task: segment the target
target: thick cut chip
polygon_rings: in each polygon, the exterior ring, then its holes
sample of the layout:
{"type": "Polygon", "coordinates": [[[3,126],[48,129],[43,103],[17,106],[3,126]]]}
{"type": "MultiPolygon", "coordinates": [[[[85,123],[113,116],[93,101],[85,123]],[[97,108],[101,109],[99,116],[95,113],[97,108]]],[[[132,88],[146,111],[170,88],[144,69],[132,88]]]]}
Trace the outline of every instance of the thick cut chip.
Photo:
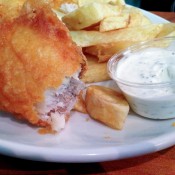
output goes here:
{"type": "Polygon", "coordinates": [[[88,68],[84,75],[83,75],[81,80],[86,83],[100,82],[101,81],[109,80],[110,78],[107,72],[107,65],[106,61],[105,63],[98,63],[98,62],[97,58],[92,56],[86,55],[87,59],[88,68]]]}
{"type": "MultiPolygon", "coordinates": [[[[124,6],[125,5],[125,1],[123,0],[95,0],[96,1],[94,2],[100,3],[104,3],[113,5],[124,6]]],[[[78,0],[78,4],[80,7],[90,3],[93,3],[94,1],[94,0],[78,0]]]]}
{"type": "Polygon", "coordinates": [[[83,98],[83,91],[81,91],[77,98],[77,100],[74,106],[73,110],[83,113],[87,114],[87,112],[84,99],[83,98]]]}
{"type": "Polygon", "coordinates": [[[129,12],[130,18],[130,23],[129,21],[128,27],[133,27],[140,26],[149,25],[153,23],[138,9],[133,7],[134,8],[130,8],[129,12]]]}
{"type": "Polygon", "coordinates": [[[175,32],[175,23],[167,23],[163,24],[162,30],[160,32],[157,37],[163,37],[169,35],[173,32],[175,32]]]}
{"type": "Polygon", "coordinates": [[[82,47],[86,47],[100,44],[105,43],[117,42],[122,41],[129,41],[136,42],[143,41],[151,39],[153,39],[159,34],[162,29],[163,24],[150,24],[150,25],[134,27],[126,28],[113,31],[106,32],[90,31],[80,30],[82,31],[71,31],[71,35],[74,42],[78,45],[82,47]]]}
{"type": "Polygon", "coordinates": [[[87,110],[90,116],[94,119],[101,122],[106,125],[115,129],[122,129],[124,125],[125,121],[129,111],[129,106],[126,100],[122,94],[118,92],[108,88],[100,86],[89,86],[87,89],[85,101],[87,110]]]}
{"type": "Polygon", "coordinates": [[[129,22],[129,14],[125,13],[127,14],[120,14],[122,15],[108,17],[102,20],[100,23],[99,31],[102,32],[114,30],[127,27],[127,26],[129,22]]]}
{"type": "Polygon", "coordinates": [[[136,42],[128,41],[120,41],[118,42],[114,42],[113,44],[113,42],[105,44],[101,44],[97,45],[84,48],[84,52],[91,55],[95,56],[99,59],[98,60],[99,63],[108,61],[109,59],[110,58],[115,54],[121,51],[134,44],[136,44],[136,42]]]}
{"type": "Polygon", "coordinates": [[[109,4],[105,4],[97,3],[93,2],[95,3],[88,4],[79,8],[76,10],[72,12],[65,15],[62,19],[63,21],[69,29],[74,30],[78,30],[86,28],[99,22],[106,17],[111,16],[118,15],[120,12],[118,6],[114,6],[109,4]]]}

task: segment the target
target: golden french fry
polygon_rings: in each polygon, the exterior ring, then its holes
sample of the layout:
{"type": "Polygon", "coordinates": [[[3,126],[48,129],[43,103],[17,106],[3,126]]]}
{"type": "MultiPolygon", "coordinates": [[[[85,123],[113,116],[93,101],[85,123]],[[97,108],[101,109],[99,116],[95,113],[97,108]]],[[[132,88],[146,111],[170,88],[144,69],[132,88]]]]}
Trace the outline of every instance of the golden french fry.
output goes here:
{"type": "Polygon", "coordinates": [[[167,36],[175,36],[175,29],[174,31],[168,34],[167,36]]]}
{"type": "Polygon", "coordinates": [[[163,23],[165,24],[161,24],[163,25],[162,29],[158,35],[156,36],[159,37],[163,37],[168,35],[175,31],[175,23],[163,23]]]}
{"type": "Polygon", "coordinates": [[[123,95],[120,93],[108,88],[100,86],[89,86],[87,89],[85,100],[87,110],[90,116],[94,119],[101,122],[106,125],[112,128],[121,130],[123,127],[127,116],[129,111],[129,106],[123,95]]]}
{"type": "MultiPolygon", "coordinates": [[[[95,2],[100,3],[110,4],[115,5],[120,5],[124,6],[125,5],[125,1],[123,0],[95,0],[96,1],[95,2]]],[[[83,6],[87,4],[92,3],[94,2],[94,0],[78,0],[78,3],[79,7],[83,6]]]]}
{"type": "Polygon", "coordinates": [[[74,106],[73,110],[83,113],[87,114],[86,105],[85,107],[85,102],[82,95],[82,90],[77,98],[77,100],[74,106]]]}
{"type": "Polygon", "coordinates": [[[114,0],[109,3],[117,5],[123,5],[124,7],[125,3],[126,5],[125,0],[114,0]]]}
{"type": "Polygon", "coordinates": [[[73,40],[78,46],[85,47],[101,44],[114,42],[125,41],[129,41],[136,42],[143,41],[155,38],[160,32],[162,29],[162,24],[149,24],[151,25],[133,27],[121,29],[113,31],[106,32],[90,31],[80,30],[82,31],[72,31],[70,32],[73,40]]]}
{"type": "Polygon", "coordinates": [[[140,26],[149,25],[153,23],[144,15],[143,14],[139,9],[132,7],[131,7],[129,12],[130,18],[130,23],[129,21],[128,27],[133,27],[140,26]]]}
{"type": "Polygon", "coordinates": [[[109,4],[105,4],[99,3],[94,2],[83,6],[72,12],[65,15],[62,19],[63,21],[69,29],[74,30],[78,30],[83,29],[90,26],[95,24],[99,22],[106,17],[111,16],[118,15],[120,12],[120,10],[118,6],[114,6],[109,4]]]}
{"type": "Polygon", "coordinates": [[[87,59],[88,69],[83,76],[81,80],[86,83],[100,82],[101,81],[109,80],[110,78],[107,72],[107,65],[106,61],[105,63],[98,63],[98,62],[97,58],[89,55],[86,55],[87,59]]]}
{"type": "Polygon", "coordinates": [[[115,16],[108,17],[102,20],[100,23],[99,31],[102,32],[114,30],[127,27],[129,22],[129,14],[125,13],[126,14],[122,14],[115,16]]]}
{"type": "Polygon", "coordinates": [[[97,45],[84,48],[84,52],[97,57],[99,63],[108,61],[109,59],[110,58],[115,54],[121,51],[134,44],[136,44],[136,42],[128,41],[121,41],[117,42],[113,42],[105,44],[101,44],[97,45]]]}
{"type": "Polygon", "coordinates": [[[57,16],[59,20],[60,18],[60,21],[65,14],[59,11],[60,10],[54,10],[53,8],[53,10],[57,16]]]}
{"type": "Polygon", "coordinates": [[[51,5],[53,9],[57,10],[62,6],[60,5],[67,4],[77,4],[78,6],[78,4],[77,0],[47,0],[50,5],[51,5]]]}

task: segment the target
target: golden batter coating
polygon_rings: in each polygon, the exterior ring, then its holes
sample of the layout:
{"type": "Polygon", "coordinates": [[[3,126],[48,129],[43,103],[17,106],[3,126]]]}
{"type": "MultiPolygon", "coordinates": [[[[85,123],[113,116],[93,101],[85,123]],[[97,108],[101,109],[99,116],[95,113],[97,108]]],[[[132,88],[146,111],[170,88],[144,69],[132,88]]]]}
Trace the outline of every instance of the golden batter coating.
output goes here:
{"type": "Polygon", "coordinates": [[[44,100],[44,92],[50,88],[56,88],[60,86],[66,76],[71,76],[83,67],[86,62],[80,48],[77,47],[72,41],[69,35],[69,32],[63,23],[61,22],[47,5],[41,1],[29,0],[25,4],[20,16],[12,21],[4,21],[0,26],[0,109],[6,111],[10,112],[21,118],[28,120],[30,123],[34,124],[45,125],[45,123],[40,121],[34,105],[44,100]]]}
{"type": "MultiPolygon", "coordinates": [[[[0,23],[4,20],[12,20],[18,17],[20,14],[22,8],[25,3],[25,2],[29,2],[25,0],[0,0],[0,23]]],[[[60,8],[61,4],[68,3],[77,3],[77,0],[36,0],[35,2],[32,2],[36,4],[39,1],[40,4],[40,1],[43,1],[53,9],[57,9],[60,8]]]]}
{"type": "Polygon", "coordinates": [[[0,23],[3,20],[11,20],[17,17],[18,17],[18,16],[23,5],[26,0],[0,0],[0,23]]]}

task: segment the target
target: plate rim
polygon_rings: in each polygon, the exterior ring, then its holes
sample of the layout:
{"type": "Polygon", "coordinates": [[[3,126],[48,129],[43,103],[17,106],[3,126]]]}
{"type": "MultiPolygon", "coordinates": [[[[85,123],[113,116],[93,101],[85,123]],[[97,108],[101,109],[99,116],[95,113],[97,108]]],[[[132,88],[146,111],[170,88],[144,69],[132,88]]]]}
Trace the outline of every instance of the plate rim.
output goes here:
{"type": "Polygon", "coordinates": [[[25,144],[21,144],[3,140],[0,139],[0,151],[2,144],[7,150],[11,150],[13,153],[12,155],[11,152],[7,151],[3,152],[3,154],[8,156],[30,160],[47,162],[72,163],[91,163],[96,162],[111,161],[124,159],[136,157],[156,152],[165,149],[174,145],[175,145],[175,133],[171,132],[157,137],[158,138],[149,139],[135,143],[132,143],[128,145],[115,146],[117,147],[115,149],[114,146],[109,147],[97,148],[85,153],[83,149],[79,150],[79,154],[78,154],[72,150],[66,150],[67,152],[62,151],[65,150],[59,148],[59,152],[56,153],[55,151],[58,151],[58,148],[52,147],[44,147],[38,146],[38,147],[30,145],[25,144]],[[40,159],[41,155],[47,155],[47,158],[43,159],[44,158],[40,159]],[[21,154],[14,154],[15,152],[19,153],[21,154]],[[47,153],[47,152],[49,152],[49,158],[47,153]],[[127,148],[129,147],[130,149],[127,148]]]}

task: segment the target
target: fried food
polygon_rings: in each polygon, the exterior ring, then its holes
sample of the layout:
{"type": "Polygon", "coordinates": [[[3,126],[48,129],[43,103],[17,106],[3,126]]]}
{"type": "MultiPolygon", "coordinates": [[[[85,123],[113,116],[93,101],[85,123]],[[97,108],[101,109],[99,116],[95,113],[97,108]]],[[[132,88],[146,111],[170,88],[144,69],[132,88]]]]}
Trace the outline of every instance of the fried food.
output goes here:
{"type": "Polygon", "coordinates": [[[77,100],[74,106],[73,110],[83,113],[87,114],[87,112],[84,99],[83,96],[83,91],[81,91],[77,98],[77,100]]]}
{"type": "Polygon", "coordinates": [[[113,55],[130,46],[136,43],[136,42],[129,40],[127,41],[125,41],[113,42],[105,44],[101,44],[97,45],[84,48],[84,52],[85,54],[89,54],[97,57],[98,58],[98,62],[100,63],[104,63],[108,61],[113,55]]]}
{"type": "Polygon", "coordinates": [[[56,16],[48,5],[42,1],[29,0],[25,4],[19,17],[10,22],[3,22],[0,26],[0,105],[0,109],[15,114],[18,118],[23,119],[35,125],[46,127],[51,127],[52,130],[58,131],[64,127],[66,118],[69,114],[69,111],[73,108],[76,98],[83,86],[81,82],[77,79],[85,68],[86,62],[85,58],[82,53],[80,48],[75,45],[72,41],[68,30],[65,26],[56,16]]]}
{"type": "Polygon", "coordinates": [[[122,41],[131,41],[135,42],[144,41],[155,38],[160,32],[162,28],[163,25],[161,24],[152,24],[150,25],[142,26],[126,28],[113,31],[106,32],[92,31],[87,31],[83,30],[77,31],[71,31],[71,35],[73,39],[77,44],[79,46],[83,47],[87,47],[100,44],[107,43],[122,41]]]}
{"type": "MultiPolygon", "coordinates": [[[[76,0],[77,9],[73,11],[62,16],[62,19],[71,31],[71,35],[74,42],[78,45],[83,48],[84,54],[88,54],[97,57],[99,63],[106,62],[115,54],[126,48],[139,42],[149,40],[160,37],[165,36],[174,36],[174,25],[171,23],[163,24],[155,24],[139,9],[134,7],[126,6],[124,0],[95,0],[97,1],[89,0],[90,1],[82,0],[76,0]],[[109,8],[103,8],[107,6],[109,8]],[[116,11],[118,13],[112,13],[116,11]],[[111,10],[106,9],[111,8],[111,10]],[[112,10],[113,8],[116,10],[112,10]]],[[[95,70],[95,64],[93,69],[95,70]]],[[[97,68],[99,66],[96,64],[97,68]]]]}
{"type": "Polygon", "coordinates": [[[98,62],[98,58],[94,57],[95,56],[86,55],[88,68],[87,70],[83,75],[81,79],[83,82],[88,83],[99,82],[109,80],[110,78],[107,71],[107,62],[101,63],[98,62]]]}
{"type": "MultiPolygon", "coordinates": [[[[125,1],[123,0],[95,0],[96,1],[95,2],[99,3],[110,4],[114,5],[123,6],[125,5],[125,1]]],[[[90,3],[93,3],[94,1],[94,0],[88,0],[89,1],[85,0],[78,0],[78,4],[80,7],[90,3]]]]}
{"type": "Polygon", "coordinates": [[[130,16],[130,20],[128,26],[129,27],[143,26],[147,25],[151,25],[153,23],[144,15],[143,14],[139,9],[132,7],[134,8],[129,8],[128,10],[127,8],[125,9],[129,11],[128,12],[130,16]]]}
{"type": "Polygon", "coordinates": [[[160,32],[157,37],[162,37],[167,36],[171,35],[169,36],[175,36],[170,34],[174,32],[175,32],[175,23],[164,23],[161,31],[160,32]]]}
{"type": "Polygon", "coordinates": [[[122,14],[115,16],[111,16],[103,19],[100,23],[99,30],[101,32],[109,31],[123,28],[127,27],[129,23],[129,14],[122,14]]]}
{"type": "Polygon", "coordinates": [[[101,122],[106,125],[112,128],[121,130],[123,127],[127,116],[129,111],[129,106],[123,95],[120,93],[108,88],[100,86],[93,86],[88,86],[85,101],[87,110],[90,116],[94,119],[101,122]]]}
{"type": "Polygon", "coordinates": [[[19,16],[20,11],[23,5],[26,0],[0,0],[0,23],[4,20],[11,20],[19,16]]]}
{"type": "Polygon", "coordinates": [[[87,4],[79,8],[72,12],[65,15],[62,19],[63,21],[70,30],[78,30],[86,28],[95,24],[96,24],[102,20],[107,17],[116,15],[120,14],[120,9],[116,7],[118,6],[113,6],[109,4],[107,4],[92,2],[94,3],[87,4]],[[92,15],[89,15],[90,14],[92,15]]]}
{"type": "MultiPolygon", "coordinates": [[[[27,0],[0,0],[0,22],[2,22],[4,20],[12,20],[16,18],[20,15],[21,10],[23,6],[26,1],[27,0]]],[[[46,4],[53,8],[54,9],[58,9],[61,5],[61,4],[66,3],[73,3],[77,1],[75,0],[44,0],[46,4]]]]}

